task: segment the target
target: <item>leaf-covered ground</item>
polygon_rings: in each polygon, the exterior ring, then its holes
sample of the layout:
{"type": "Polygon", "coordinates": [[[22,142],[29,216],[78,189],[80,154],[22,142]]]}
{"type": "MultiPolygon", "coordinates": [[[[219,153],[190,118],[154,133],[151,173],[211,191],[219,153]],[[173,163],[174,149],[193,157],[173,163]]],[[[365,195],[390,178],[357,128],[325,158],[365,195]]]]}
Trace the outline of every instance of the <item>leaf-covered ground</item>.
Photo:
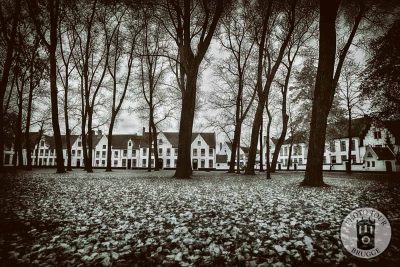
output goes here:
{"type": "Polygon", "coordinates": [[[164,171],[148,173],[144,171],[115,171],[110,174],[98,169],[91,175],[79,169],[66,174],[55,174],[53,169],[4,175],[1,179],[0,250],[0,265],[7,266],[102,266],[152,266],[156,265],[183,266],[298,266],[321,265],[363,266],[367,264],[384,266],[388,265],[399,266],[400,258],[399,226],[400,222],[400,186],[398,182],[383,175],[354,174],[350,176],[337,173],[326,174],[325,181],[329,186],[320,188],[299,187],[303,174],[294,172],[275,174],[271,180],[266,180],[263,174],[248,177],[231,175],[221,172],[196,172],[192,180],[179,180],[171,178],[173,171],[164,171]],[[365,206],[377,208],[387,216],[392,226],[392,241],[387,250],[377,258],[370,261],[359,260],[347,253],[341,245],[339,229],[343,219],[352,209],[365,206]]]}

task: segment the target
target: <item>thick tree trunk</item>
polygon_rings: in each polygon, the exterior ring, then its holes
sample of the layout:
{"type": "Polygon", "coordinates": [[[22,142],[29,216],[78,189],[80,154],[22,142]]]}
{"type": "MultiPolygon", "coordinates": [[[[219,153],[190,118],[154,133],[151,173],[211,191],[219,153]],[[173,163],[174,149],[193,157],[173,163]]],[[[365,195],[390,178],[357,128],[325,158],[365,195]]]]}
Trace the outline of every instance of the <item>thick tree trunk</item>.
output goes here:
{"type": "Polygon", "coordinates": [[[32,153],[31,149],[30,130],[31,119],[32,109],[32,102],[34,86],[32,81],[33,77],[31,77],[30,88],[29,92],[27,110],[25,132],[25,137],[26,157],[27,160],[26,165],[26,169],[28,170],[32,170],[32,153]]]}
{"type": "Polygon", "coordinates": [[[282,131],[276,145],[271,164],[271,172],[275,172],[278,158],[280,151],[281,148],[285,140],[285,139],[287,132],[289,117],[286,113],[286,109],[285,111],[282,110],[283,121],[282,126],[282,131]]]}
{"type": "Polygon", "coordinates": [[[292,160],[291,158],[292,156],[293,142],[291,142],[289,147],[289,151],[288,160],[287,170],[290,170],[290,166],[292,165],[292,160]]]}
{"type": "Polygon", "coordinates": [[[236,168],[236,174],[240,174],[241,173],[240,166],[240,159],[241,161],[240,154],[240,144],[241,146],[240,137],[240,132],[239,134],[239,138],[237,143],[238,145],[238,147],[236,151],[237,156],[236,159],[237,157],[236,168]]]}
{"type": "MultiPolygon", "coordinates": [[[[159,169],[160,169],[158,164],[159,160],[158,148],[157,137],[157,132],[156,127],[154,122],[154,118],[153,116],[152,123],[152,130],[153,138],[154,156],[155,164],[154,169],[155,171],[159,171],[159,169]]],[[[164,152],[165,154],[165,151],[164,152]]]]}
{"type": "Polygon", "coordinates": [[[319,48],[319,63],[318,65],[311,119],[309,146],[307,158],[307,163],[305,177],[303,181],[303,185],[316,186],[324,185],[322,172],[323,162],[323,155],[324,151],[327,122],[327,116],[328,116],[334,94],[333,78],[336,49],[336,32],[335,23],[338,9],[340,4],[340,0],[333,0],[331,1],[320,1],[320,20],[319,25],[320,29],[319,48]]]}
{"type": "Polygon", "coordinates": [[[116,116],[113,111],[112,117],[111,115],[111,120],[108,132],[107,158],[106,172],[111,172],[112,170],[112,145],[113,133],[113,129],[115,121],[116,116]]]}
{"type": "Polygon", "coordinates": [[[194,68],[187,76],[186,90],[184,91],[182,101],[182,110],[180,122],[178,151],[177,166],[176,171],[173,177],[180,178],[190,178],[192,173],[191,158],[191,153],[192,131],[194,115],[195,112],[196,100],[197,80],[198,68],[194,68]]]}
{"type": "Polygon", "coordinates": [[[257,108],[254,119],[252,129],[250,147],[249,153],[248,160],[245,172],[244,174],[247,175],[255,175],[255,171],[254,168],[257,149],[258,140],[260,128],[262,123],[262,118],[265,101],[265,99],[261,97],[258,102],[257,108]]]}
{"type": "Polygon", "coordinates": [[[22,81],[21,87],[18,93],[18,113],[17,118],[16,133],[14,141],[14,146],[17,157],[13,158],[14,162],[14,166],[22,167],[23,165],[23,157],[22,150],[23,152],[22,143],[22,125],[23,99],[23,92],[25,85],[24,81],[23,83],[22,81]]]}
{"type": "Polygon", "coordinates": [[[147,168],[148,172],[151,172],[151,162],[152,146],[152,132],[150,120],[149,118],[149,122],[148,124],[149,128],[148,135],[149,152],[148,157],[148,164],[147,168]]]}
{"type": "MultiPolygon", "coordinates": [[[[228,173],[234,173],[235,171],[237,151],[239,151],[239,155],[240,153],[240,149],[238,146],[239,141],[240,137],[240,133],[239,128],[237,123],[236,123],[234,132],[234,136],[233,141],[231,144],[231,151],[230,164],[228,173]]],[[[239,161],[241,157],[237,157],[237,161],[239,161]]]]}
{"type": "Polygon", "coordinates": [[[86,168],[85,168],[88,173],[92,173],[93,171],[93,166],[92,168],[93,160],[93,141],[94,135],[93,137],[92,122],[92,107],[88,107],[88,124],[87,122],[88,128],[87,126],[88,130],[87,137],[88,135],[87,146],[88,150],[87,151],[87,163],[86,168]]]}
{"type": "MultiPolygon", "coordinates": [[[[68,80],[69,80],[68,76],[66,75],[65,85],[64,102],[64,116],[65,120],[66,138],[67,158],[67,171],[71,171],[72,169],[72,159],[71,144],[70,135],[71,137],[71,132],[69,127],[69,123],[68,104],[68,93],[69,87],[68,89],[69,84],[68,80]]],[[[66,72],[68,72],[68,67],[66,67],[66,72]]]]}

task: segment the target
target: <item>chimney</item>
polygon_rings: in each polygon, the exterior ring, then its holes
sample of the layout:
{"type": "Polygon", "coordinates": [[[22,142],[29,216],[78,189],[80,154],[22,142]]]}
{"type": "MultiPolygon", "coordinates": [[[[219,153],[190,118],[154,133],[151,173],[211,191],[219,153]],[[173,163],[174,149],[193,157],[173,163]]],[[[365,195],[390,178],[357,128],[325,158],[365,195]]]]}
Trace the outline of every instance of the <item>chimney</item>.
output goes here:
{"type": "Polygon", "coordinates": [[[146,135],[145,134],[145,127],[143,127],[142,136],[146,135]]]}

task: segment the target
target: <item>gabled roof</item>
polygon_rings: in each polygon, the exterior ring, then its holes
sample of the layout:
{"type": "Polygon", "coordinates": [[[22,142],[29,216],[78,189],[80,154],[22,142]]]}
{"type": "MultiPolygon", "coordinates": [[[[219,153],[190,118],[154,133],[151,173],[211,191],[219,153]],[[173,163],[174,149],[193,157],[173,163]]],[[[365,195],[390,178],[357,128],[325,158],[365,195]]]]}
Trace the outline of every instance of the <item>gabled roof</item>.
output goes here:
{"type": "MultiPolygon", "coordinates": [[[[138,135],[136,134],[113,134],[112,137],[112,148],[115,149],[127,149],[129,140],[132,140],[134,149],[135,148],[138,148],[141,140],[139,141],[138,135]]],[[[143,139],[143,137],[139,138],[142,139],[143,139]]]]}
{"type": "MultiPolygon", "coordinates": [[[[80,135],[75,135],[71,134],[70,137],[70,142],[71,146],[73,145],[79,136],[80,135]]],[[[66,135],[61,135],[63,149],[66,149],[67,148],[66,135]]]]}
{"type": "Polygon", "coordinates": [[[395,160],[395,156],[391,150],[387,147],[370,147],[374,152],[377,156],[378,160],[395,160]]]}
{"type": "MultiPolygon", "coordinates": [[[[29,136],[30,148],[31,150],[35,149],[35,147],[38,141],[39,141],[38,139],[40,135],[39,132],[29,132],[29,136]]],[[[25,148],[26,148],[26,146],[25,133],[22,133],[22,139],[23,139],[22,143],[22,147],[25,148]]]]}
{"type": "Polygon", "coordinates": [[[227,163],[227,157],[228,159],[227,155],[216,155],[216,163],[227,163]]]}
{"type": "MultiPolygon", "coordinates": [[[[192,144],[193,142],[198,135],[200,135],[205,141],[208,145],[209,147],[214,148],[216,147],[216,142],[215,133],[192,133],[192,137],[191,142],[192,144]]],[[[177,148],[179,143],[179,133],[177,132],[163,132],[163,133],[170,143],[171,143],[172,147],[177,148]]]]}

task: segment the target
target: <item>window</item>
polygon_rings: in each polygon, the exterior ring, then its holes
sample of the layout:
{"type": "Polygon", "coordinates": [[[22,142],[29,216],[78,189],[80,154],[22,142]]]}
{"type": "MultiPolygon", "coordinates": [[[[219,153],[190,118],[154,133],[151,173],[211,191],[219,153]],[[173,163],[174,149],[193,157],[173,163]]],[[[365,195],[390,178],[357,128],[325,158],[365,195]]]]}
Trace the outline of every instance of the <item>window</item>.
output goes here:
{"type": "Polygon", "coordinates": [[[284,164],[286,167],[288,163],[288,159],[285,159],[284,162],[284,164]]]}
{"type": "Polygon", "coordinates": [[[134,148],[132,151],[132,157],[136,157],[136,150],[134,148]]]}
{"type": "Polygon", "coordinates": [[[340,143],[340,147],[341,151],[346,151],[346,141],[341,141],[340,143]]]}
{"type": "MultiPolygon", "coordinates": [[[[288,148],[286,147],[284,147],[284,156],[287,156],[288,154],[288,148]]],[[[286,164],[285,163],[285,165],[286,165],[286,164]]]]}
{"type": "Polygon", "coordinates": [[[370,161],[367,161],[367,167],[370,167],[370,161]]]}
{"type": "Polygon", "coordinates": [[[146,165],[146,159],[143,159],[142,162],[142,167],[146,167],[147,163],[146,165]]]}
{"type": "Polygon", "coordinates": [[[105,160],[102,160],[102,165],[104,168],[105,164],[105,160]]]}
{"type": "Polygon", "coordinates": [[[77,156],[80,157],[81,155],[81,150],[77,150],[77,156]]]}
{"type": "Polygon", "coordinates": [[[356,155],[351,155],[351,161],[352,163],[356,163],[356,155]]]}
{"type": "Polygon", "coordinates": [[[133,167],[137,167],[137,160],[135,159],[133,159],[132,162],[133,167]]]}
{"type": "MultiPolygon", "coordinates": [[[[280,156],[283,156],[283,148],[281,148],[280,152],[280,156]]],[[[226,151],[225,150],[225,152],[226,152],[226,151]]]]}
{"type": "Polygon", "coordinates": [[[43,165],[47,165],[47,158],[44,158],[43,161],[43,165]]]}
{"type": "Polygon", "coordinates": [[[201,141],[199,139],[198,144],[198,146],[201,146],[201,141]]]}
{"type": "Polygon", "coordinates": [[[100,151],[96,151],[96,158],[99,158],[100,156],[100,151]]]}
{"type": "Polygon", "coordinates": [[[167,156],[170,156],[171,152],[171,149],[169,148],[167,148],[167,153],[166,151],[167,156]]]}
{"type": "Polygon", "coordinates": [[[336,151],[335,147],[335,143],[336,142],[332,141],[330,143],[330,149],[328,149],[332,152],[335,152],[336,151]]]}
{"type": "Polygon", "coordinates": [[[71,151],[72,156],[75,156],[76,151],[74,150],[71,151]]]}
{"type": "Polygon", "coordinates": [[[371,167],[375,167],[375,161],[371,161],[371,167]]]}
{"type": "Polygon", "coordinates": [[[82,142],[80,141],[79,140],[77,146],[80,147],[82,146],[82,142]]]}
{"type": "Polygon", "coordinates": [[[163,150],[164,149],[160,148],[158,150],[159,156],[162,156],[163,150]]]}
{"type": "Polygon", "coordinates": [[[106,149],[106,145],[103,145],[103,149],[106,149]]]}
{"type": "Polygon", "coordinates": [[[346,155],[342,155],[341,158],[342,163],[343,161],[347,161],[347,156],[346,155]]]}
{"type": "Polygon", "coordinates": [[[42,156],[43,156],[43,149],[40,149],[40,151],[39,155],[42,156]]]}
{"type": "Polygon", "coordinates": [[[193,156],[197,156],[197,149],[193,149],[193,156]]]}
{"type": "Polygon", "coordinates": [[[40,143],[40,147],[41,145],[43,147],[45,144],[46,143],[42,140],[40,143]]]}
{"type": "Polygon", "coordinates": [[[154,159],[151,159],[151,167],[154,167],[154,159]]]}
{"type": "Polygon", "coordinates": [[[126,159],[122,159],[122,167],[126,167],[126,159]]]}
{"type": "Polygon", "coordinates": [[[45,149],[45,156],[48,156],[49,152],[49,150],[47,149],[45,149]]]}
{"type": "Polygon", "coordinates": [[[114,166],[118,166],[118,160],[114,160],[114,166]]]}
{"type": "Polygon", "coordinates": [[[147,148],[143,148],[143,156],[147,156],[147,148]]]}
{"type": "Polygon", "coordinates": [[[323,164],[326,164],[327,163],[326,160],[327,159],[325,155],[323,158],[323,164]]]}
{"type": "Polygon", "coordinates": [[[209,168],[213,168],[213,160],[209,160],[209,168]]]}
{"type": "Polygon", "coordinates": [[[331,162],[332,164],[336,164],[336,156],[331,156],[331,162]]]}
{"type": "Polygon", "coordinates": [[[163,140],[161,139],[159,139],[158,142],[159,145],[162,145],[163,144],[163,140]]]}
{"type": "Polygon", "coordinates": [[[130,140],[128,143],[129,148],[131,145],[132,147],[132,142],[130,140]]]}
{"type": "Polygon", "coordinates": [[[299,158],[299,164],[303,164],[303,159],[301,158],[299,158]]]}
{"type": "Polygon", "coordinates": [[[201,168],[205,168],[205,161],[203,158],[201,161],[201,168]]]}
{"type": "Polygon", "coordinates": [[[356,147],[355,142],[355,141],[356,140],[352,139],[351,144],[351,150],[354,151],[355,151],[355,145],[356,147]]]}
{"type": "Polygon", "coordinates": [[[118,151],[114,151],[114,157],[117,158],[118,158],[118,151]]]}
{"type": "Polygon", "coordinates": [[[102,158],[105,158],[106,156],[106,151],[102,151],[102,158]]]}
{"type": "Polygon", "coordinates": [[[99,166],[99,160],[96,160],[96,166],[99,166]]]}
{"type": "Polygon", "coordinates": [[[49,165],[53,165],[53,159],[51,157],[49,160],[49,165]]]}
{"type": "Polygon", "coordinates": [[[205,155],[205,149],[201,149],[201,156],[204,157],[205,155]]]}
{"type": "Polygon", "coordinates": [[[127,150],[125,148],[123,151],[123,157],[126,157],[127,155],[127,150]]]}
{"type": "Polygon", "coordinates": [[[167,159],[166,162],[166,166],[167,168],[170,167],[170,159],[167,159]]]}
{"type": "Polygon", "coordinates": [[[375,131],[374,134],[374,138],[377,139],[381,139],[381,132],[379,131],[375,131]]]}
{"type": "Polygon", "coordinates": [[[211,148],[209,148],[209,156],[213,156],[213,149],[211,148]]]}
{"type": "Polygon", "coordinates": [[[178,149],[176,147],[174,150],[174,155],[177,156],[178,154],[178,149]]]}

